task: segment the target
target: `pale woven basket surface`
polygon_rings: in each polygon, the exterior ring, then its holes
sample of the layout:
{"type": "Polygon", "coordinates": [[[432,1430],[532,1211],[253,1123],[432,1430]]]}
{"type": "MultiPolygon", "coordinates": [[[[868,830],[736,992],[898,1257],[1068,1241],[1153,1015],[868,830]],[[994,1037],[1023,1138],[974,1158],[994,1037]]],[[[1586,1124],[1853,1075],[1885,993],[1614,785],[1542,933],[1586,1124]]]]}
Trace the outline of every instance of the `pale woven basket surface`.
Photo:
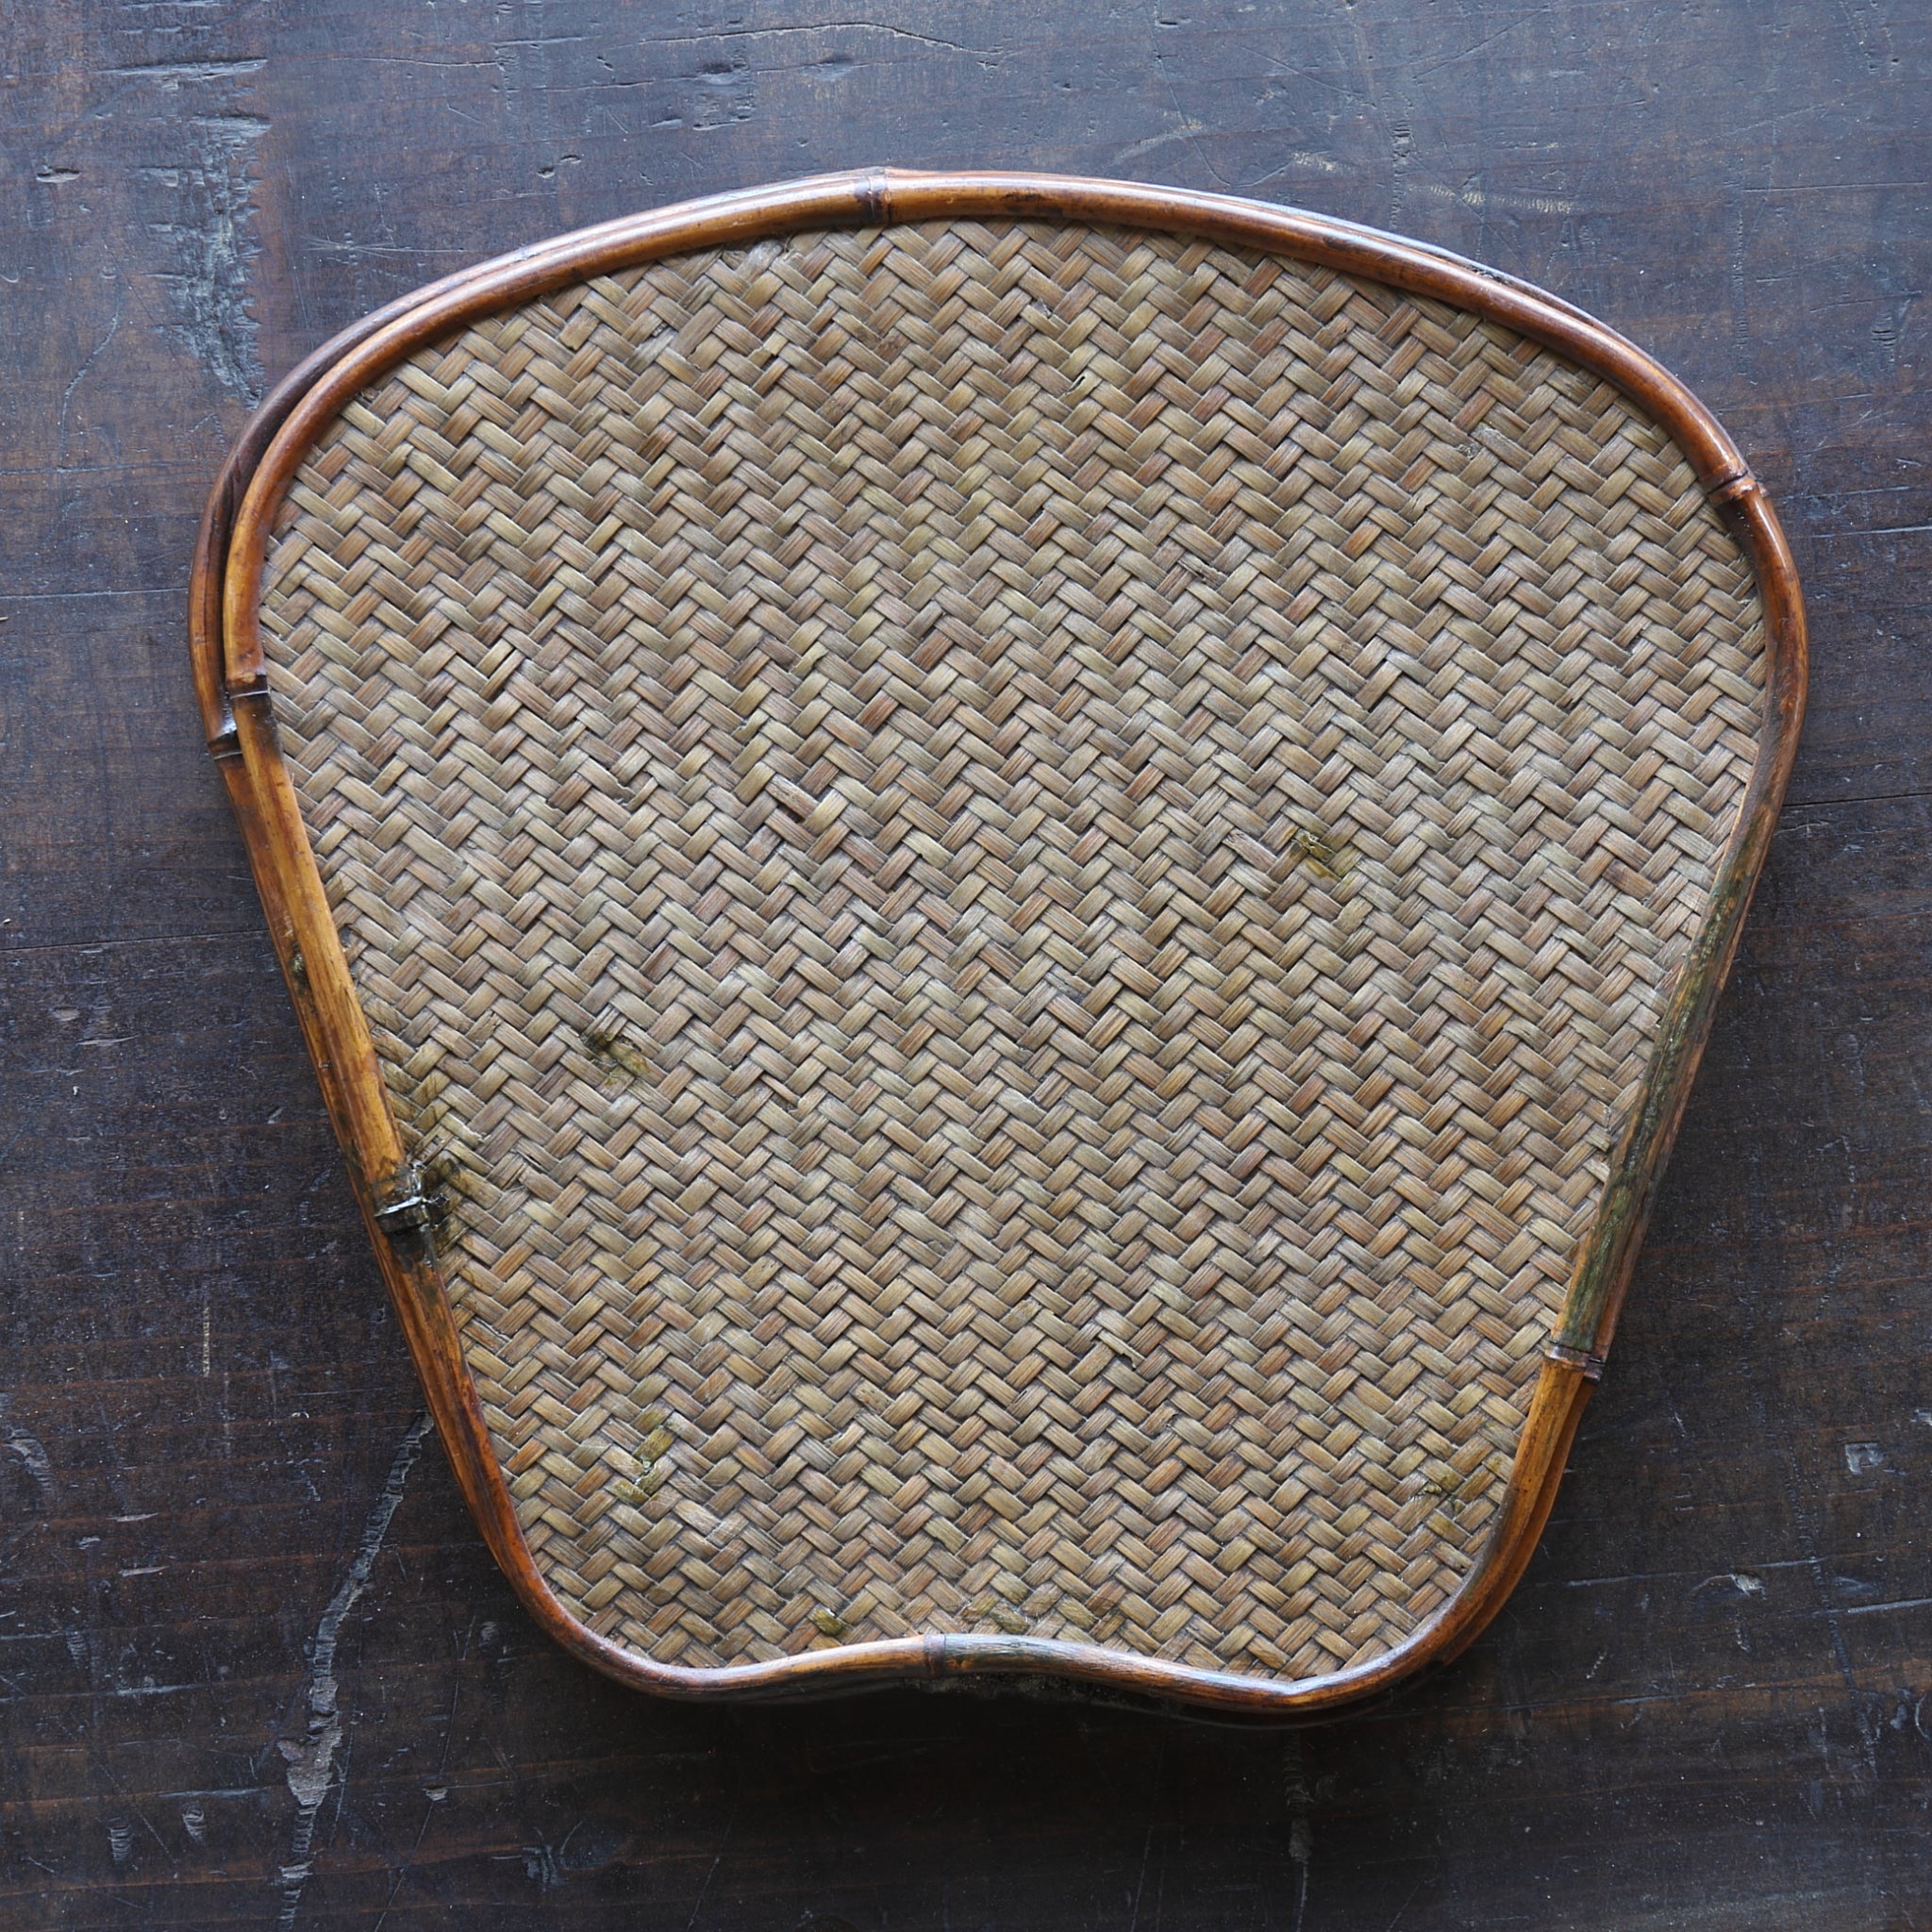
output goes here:
{"type": "Polygon", "coordinates": [[[591,1627],[661,1662],[720,1666],[909,1632],[1027,1632],[1225,1671],[1300,1678],[1385,1653],[1455,1591],[1491,1524],[1544,1342],[1753,768],[1763,701],[1761,615],[1752,573],[1666,434],[1600,379],[1471,314],[1292,261],[1141,231],[965,221],[801,236],[669,260],[573,288],[428,347],[347,409],[302,466],[272,550],[261,600],[284,746],[398,1113],[457,1196],[443,1260],[470,1362],[538,1569],[591,1627]]]}

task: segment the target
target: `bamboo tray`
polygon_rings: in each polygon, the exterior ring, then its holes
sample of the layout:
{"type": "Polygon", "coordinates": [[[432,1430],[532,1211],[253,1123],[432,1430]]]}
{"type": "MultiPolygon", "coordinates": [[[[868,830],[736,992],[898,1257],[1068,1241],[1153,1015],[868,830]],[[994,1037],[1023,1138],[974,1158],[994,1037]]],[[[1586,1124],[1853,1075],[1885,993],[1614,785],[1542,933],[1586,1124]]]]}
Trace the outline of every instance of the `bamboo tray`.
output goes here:
{"type": "Polygon", "coordinates": [[[1446,255],[1315,215],[1121,182],[866,172],[716,198],[570,235],[439,283],[337,337],[263,405],[213,493],[196,561],[192,621],[199,693],[317,1072],[442,1439],[490,1546],[541,1625],[621,1680],[677,1694],[784,1693],[972,1673],[1045,1674],[1259,1713],[1329,1707],[1457,1653],[1496,1610],[1534,1548],[1603,1354],[1787,778],[1803,699],[1804,624],[1792,565],[1766,496],[1710,415],[1641,351],[1561,302],[1446,255]]]}

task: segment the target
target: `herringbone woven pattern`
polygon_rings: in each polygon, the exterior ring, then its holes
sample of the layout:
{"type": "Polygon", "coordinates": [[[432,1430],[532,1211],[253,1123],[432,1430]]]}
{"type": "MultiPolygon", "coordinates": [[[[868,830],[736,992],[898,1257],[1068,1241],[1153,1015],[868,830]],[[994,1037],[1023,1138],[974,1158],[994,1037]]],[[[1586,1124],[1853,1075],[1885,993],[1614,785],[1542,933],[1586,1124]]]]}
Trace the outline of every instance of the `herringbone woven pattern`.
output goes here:
{"type": "Polygon", "coordinates": [[[444,1260],[467,1350],[539,1569],[592,1627],[664,1661],[716,1665],[916,1630],[1029,1631],[1232,1671],[1302,1676],[1384,1652],[1456,1588],[1491,1523],[1551,1319],[1753,764],[1763,676],[1752,575],[1664,434],[1600,381],[1474,316],[1289,261],[1141,232],[960,222],[799,237],[650,265],[513,310],[423,353],[346,411],[297,476],[262,593],[285,747],[400,1115],[446,1167],[458,1199],[444,1260]]]}

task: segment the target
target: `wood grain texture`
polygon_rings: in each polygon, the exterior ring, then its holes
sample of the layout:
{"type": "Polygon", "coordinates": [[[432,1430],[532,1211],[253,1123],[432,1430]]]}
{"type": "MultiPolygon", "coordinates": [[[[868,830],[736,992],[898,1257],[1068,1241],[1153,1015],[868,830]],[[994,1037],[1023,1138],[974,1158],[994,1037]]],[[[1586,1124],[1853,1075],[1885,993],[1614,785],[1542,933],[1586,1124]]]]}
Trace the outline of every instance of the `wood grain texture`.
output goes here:
{"type": "Polygon", "coordinates": [[[736,25],[718,16],[550,5],[60,5],[9,12],[0,101],[15,187],[0,224],[0,315],[13,365],[0,394],[0,948],[5,948],[0,1547],[0,1915],[23,1926],[533,1925],[1472,1926],[1908,1926],[1928,1922],[1924,1800],[1932,1774],[1925,1338],[1929,716],[1924,353],[1927,22],[1883,7],[1394,5],[994,11],[926,3],[824,28],[791,5],[736,25]],[[1813,616],[1814,705],[1792,795],[1558,1515],[1508,1611],[1456,1668],[1383,1712],[1302,1732],[1233,1733],[1094,1707],[894,1693],[847,1706],[721,1714],[649,1704],[599,1682],[533,1635],[476,1541],[439,1452],[414,1437],[415,1385],[350,1200],[179,666],[187,562],[203,495],[255,394],[340,325],[438,274],[576,225],[702,192],[875,160],[1120,174],[1272,196],[1418,234],[1545,284],[1623,329],[1688,380],[1740,441],[1791,530],[1813,616]]]}

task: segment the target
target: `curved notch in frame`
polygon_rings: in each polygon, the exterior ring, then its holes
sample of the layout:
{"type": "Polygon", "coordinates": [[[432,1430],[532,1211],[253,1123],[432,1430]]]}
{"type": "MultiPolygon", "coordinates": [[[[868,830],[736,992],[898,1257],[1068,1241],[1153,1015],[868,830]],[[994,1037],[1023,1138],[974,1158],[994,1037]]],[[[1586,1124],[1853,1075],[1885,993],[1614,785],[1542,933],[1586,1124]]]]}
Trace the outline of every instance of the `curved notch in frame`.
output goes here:
{"type": "Polygon", "coordinates": [[[447,1452],[492,1553],[545,1631],[589,1663],[629,1685],[675,1695],[806,1695],[889,1681],[999,1673],[1058,1676],[1250,1716],[1307,1714],[1368,1696],[1461,1651],[1501,1606],[1533,1552],[1616,1320],[1646,1220],[1766,851],[1795,749],[1806,684],[1806,627],[1792,562],[1771,506],[1730,440],[1690,392],[1641,351],[1565,303],[1445,254],[1341,222],[1240,200],[1136,185],[995,173],[941,175],[867,170],[652,211],[531,247],[443,280],[369,317],[308,358],[264,402],[218,480],[202,525],[190,595],[195,682],[209,742],[230,792],[292,999],[378,1255],[447,1452]],[[558,1600],[533,1561],[487,1429],[431,1242],[413,1206],[410,1155],[393,1117],[271,714],[258,607],[275,514],[303,458],[343,407],[416,351],[476,322],[574,283],[663,258],[805,229],[995,216],[1148,228],[1281,255],[1470,309],[1608,379],[1674,438],[1757,572],[1769,660],[1757,756],[1698,932],[1659,1021],[1641,1102],[1613,1151],[1592,1232],[1579,1246],[1560,1323],[1545,1355],[1489,1542],[1455,1594],[1392,1649],[1366,1664],[1287,1681],[1201,1669],[1091,1644],[1001,1635],[930,1635],[857,1643],[719,1669],[664,1665],[596,1634],[558,1600]]]}

